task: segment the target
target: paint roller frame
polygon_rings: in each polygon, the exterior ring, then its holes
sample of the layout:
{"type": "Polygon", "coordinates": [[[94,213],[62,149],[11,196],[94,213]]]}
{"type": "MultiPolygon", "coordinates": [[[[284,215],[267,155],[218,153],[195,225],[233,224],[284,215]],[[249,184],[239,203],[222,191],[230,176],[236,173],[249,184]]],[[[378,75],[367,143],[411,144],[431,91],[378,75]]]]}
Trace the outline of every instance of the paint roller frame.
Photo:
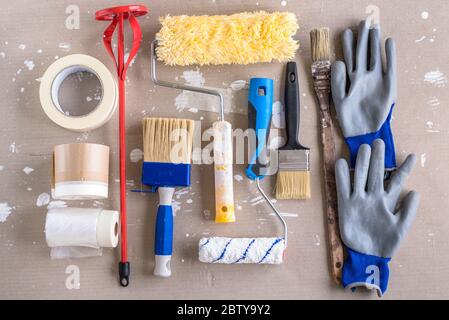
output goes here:
{"type": "Polygon", "coordinates": [[[284,250],[287,249],[288,226],[285,220],[282,216],[281,214],[268,197],[263,190],[260,185],[260,180],[261,179],[257,178],[255,180],[258,191],[259,191],[265,200],[269,205],[272,209],[281,222],[282,222],[284,231],[284,250]]]}
{"type": "Polygon", "coordinates": [[[192,86],[181,84],[175,82],[171,82],[164,80],[160,80],[157,76],[157,69],[156,67],[157,63],[157,59],[156,46],[158,42],[155,38],[150,44],[151,66],[151,78],[153,82],[157,85],[174,89],[184,90],[194,92],[211,95],[218,97],[220,101],[220,110],[219,114],[220,114],[219,120],[224,122],[224,96],[217,90],[210,89],[192,86]]]}

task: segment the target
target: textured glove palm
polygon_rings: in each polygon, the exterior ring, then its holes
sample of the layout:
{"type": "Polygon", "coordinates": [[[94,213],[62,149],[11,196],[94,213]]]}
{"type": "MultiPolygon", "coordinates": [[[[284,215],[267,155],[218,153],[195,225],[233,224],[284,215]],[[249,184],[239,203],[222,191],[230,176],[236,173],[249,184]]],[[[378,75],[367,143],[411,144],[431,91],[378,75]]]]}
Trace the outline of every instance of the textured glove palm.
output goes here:
{"type": "Polygon", "coordinates": [[[388,170],[396,167],[396,162],[393,137],[390,126],[391,115],[396,99],[396,53],[395,42],[391,39],[387,39],[385,44],[386,54],[386,72],[383,72],[381,52],[380,29],[374,28],[370,30],[367,21],[362,21],[359,27],[358,40],[355,46],[353,33],[350,29],[346,29],[343,34],[342,40],[345,63],[338,61],[332,65],[332,79],[331,83],[333,99],[335,105],[339,123],[351,154],[351,166],[354,167],[356,157],[358,149],[362,144],[370,144],[377,138],[383,139],[386,146],[385,166],[388,170]],[[346,85],[349,81],[348,91],[346,85]]]}
{"type": "Polygon", "coordinates": [[[370,145],[362,145],[359,149],[355,167],[353,188],[351,192],[351,186],[349,168],[345,159],[339,159],[336,164],[336,176],[338,199],[338,208],[341,237],[348,250],[348,255],[343,268],[343,286],[351,288],[359,286],[377,289],[380,296],[386,291],[389,277],[388,263],[408,230],[414,218],[419,202],[419,195],[414,191],[409,192],[400,204],[399,198],[405,180],[416,161],[416,155],[409,155],[405,161],[395,173],[389,182],[388,186],[384,189],[384,168],[385,146],[382,140],[378,139],[373,142],[373,148],[372,155],[370,145]]]}

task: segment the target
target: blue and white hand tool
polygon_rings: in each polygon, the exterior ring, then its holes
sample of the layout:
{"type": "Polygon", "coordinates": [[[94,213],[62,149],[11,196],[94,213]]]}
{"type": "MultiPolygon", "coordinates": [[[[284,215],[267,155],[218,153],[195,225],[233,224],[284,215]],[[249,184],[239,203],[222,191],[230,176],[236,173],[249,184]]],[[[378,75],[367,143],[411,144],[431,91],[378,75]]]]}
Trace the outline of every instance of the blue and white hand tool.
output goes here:
{"type": "Polygon", "coordinates": [[[176,187],[186,187],[190,186],[190,164],[192,149],[192,141],[194,126],[194,121],[185,119],[153,118],[144,118],[143,125],[144,162],[142,172],[142,184],[150,186],[152,192],[158,191],[159,195],[159,205],[156,218],[154,252],[155,250],[155,264],[154,275],[168,278],[171,274],[171,268],[170,264],[173,248],[173,217],[172,198],[176,187]]]}
{"type": "Polygon", "coordinates": [[[273,80],[266,78],[252,78],[250,81],[248,97],[248,129],[252,129],[255,135],[255,140],[250,138],[250,155],[249,164],[246,170],[246,174],[249,179],[254,180],[257,178],[261,179],[265,176],[268,169],[267,160],[267,143],[270,131],[272,113],[273,95],[273,80]]]}

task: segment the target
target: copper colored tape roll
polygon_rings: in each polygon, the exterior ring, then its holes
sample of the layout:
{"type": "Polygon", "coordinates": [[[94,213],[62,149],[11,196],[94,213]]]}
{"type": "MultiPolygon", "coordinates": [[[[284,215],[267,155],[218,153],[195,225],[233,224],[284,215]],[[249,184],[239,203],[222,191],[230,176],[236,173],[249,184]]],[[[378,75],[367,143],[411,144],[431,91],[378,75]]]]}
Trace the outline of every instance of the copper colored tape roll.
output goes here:
{"type": "Polygon", "coordinates": [[[55,183],[62,182],[75,181],[86,181],[84,180],[93,181],[97,181],[105,183],[108,183],[107,178],[105,182],[104,179],[104,173],[100,172],[92,171],[70,171],[64,172],[60,171],[62,172],[58,172],[57,176],[58,178],[57,182],[55,180],[55,183]],[[88,178],[80,180],[79,176],[84,176],[88,178]]]}
{"type": "Polygon", "coordinates": [[[75,143],[59,145],[54,148],[53,170],[54,174],[53,179],[54,197],[57,199],[103,199],[107,198],[108,194],[109,160],[109,147],[104,145],[85,143],[75,143]]]}

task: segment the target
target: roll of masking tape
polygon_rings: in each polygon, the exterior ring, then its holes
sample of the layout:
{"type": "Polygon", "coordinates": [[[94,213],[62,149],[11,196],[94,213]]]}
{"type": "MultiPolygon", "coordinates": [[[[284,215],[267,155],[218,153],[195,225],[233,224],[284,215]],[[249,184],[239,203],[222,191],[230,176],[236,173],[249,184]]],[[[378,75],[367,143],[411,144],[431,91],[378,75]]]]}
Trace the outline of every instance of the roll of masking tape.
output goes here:
{"type": "Polygon", "coordinates": [[[105,124],[112,116],[117,106],[118,94],[116,82],[110,71],[97,59],[87,55],[79,54],[73,54],[59,59],[52,64],[46,71],[41,79],[40,90],[40,101],[43,109],[47,116],[55,123],[60,126],[69,130],[82,132],[93,130],[105,124]],[[95,109],[91,112],[82,116],[70,116],[64,113],[59,100],[58,94],[63,81],[71,75],[78,72],[88,72],[94,74],[100,82],[102,90],[102,97],[95,109]]]}
{"type": "Polygon", "coordinates": [[[108,195],[109,159],[109,147],[105,145],[88,143],[71,143],[55,146],[53,156],[53,172],[52,195],[54,199],[69,200],[81,200],[106,199],[108,195]]]}

